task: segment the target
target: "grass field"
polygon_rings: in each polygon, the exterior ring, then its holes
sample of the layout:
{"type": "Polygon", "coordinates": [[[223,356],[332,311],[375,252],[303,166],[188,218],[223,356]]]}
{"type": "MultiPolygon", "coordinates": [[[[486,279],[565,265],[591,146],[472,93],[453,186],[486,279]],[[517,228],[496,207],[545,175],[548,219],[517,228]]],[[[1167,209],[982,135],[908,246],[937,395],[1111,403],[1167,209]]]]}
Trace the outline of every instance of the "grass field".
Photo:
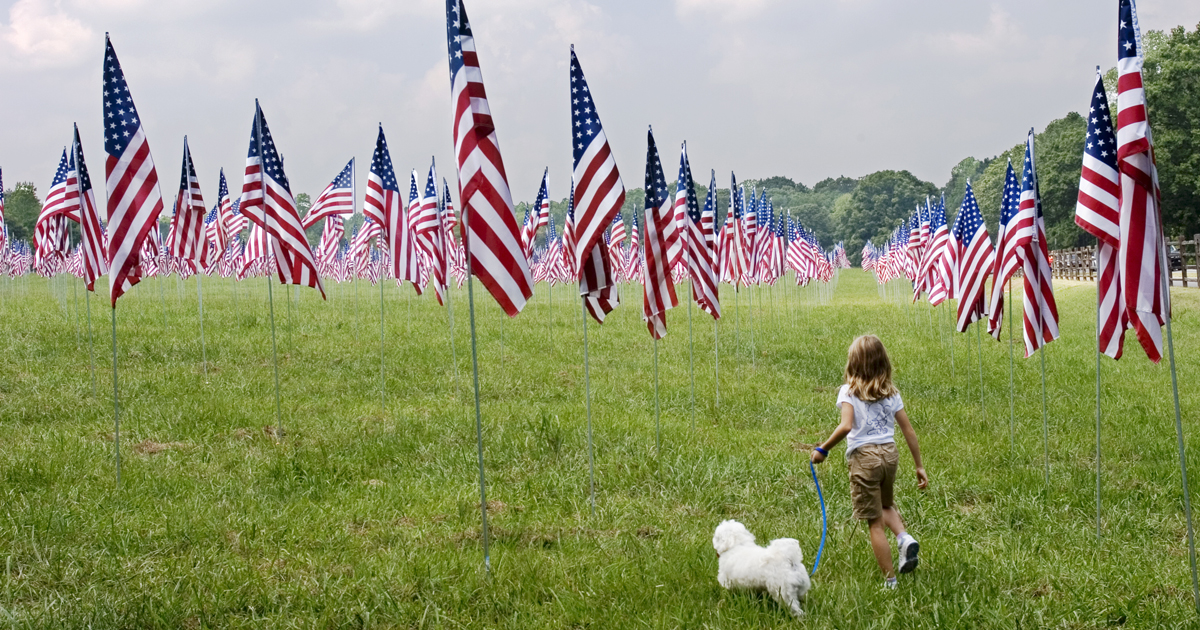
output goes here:
{"type": "MultiPolygon", "coordinates": [[[[826,306],[808,289],[781,287],[725,296],[720,327],[720,405],[714,400],[713,322],[695,310],[696,414],[691,425],[687,309],[671,311],[669,336],[659,343],[661,451],[656,446],[652,343],[640,319],[640,287],[623,287],[624,303],[603,327],[589,326],[597,511],[590,515],[580,309],[561,286],[551,307],[545,285],[519,318],[505,322],[490,298],[477,292],[484,441],[492,540],[490,576],[483,569],[466,291],[454,291],[455,370],[444,308],[389,285],[384,294],[385,410],[380,391],[380,291],[368,284],[331,286],[329,303],[307,289],[289,307],[285,290],[275,287],[283,429],[277,429],[266,282],[203,281],[208,377],[201,362],[195,281],[148,280],[120,302],[117,322],[123,485],[114,485],[111,322],[103,298],[91,300],[97,387],[92,391],[84,295],[63,279],[0,279],[0,563],[0,627],[323,628],[751,628],[797,626],[816,628],[1198,627],[1192,601],[1169,370],[1149,363],[1130,338],[1124,361],[1104,361],[1103,538],[1095,536],[1094,288],[1059,283],[1063,336],[1046,350],[1051,480],[1045,483],[1039,362],[1016,353],[1014,447],[1010,447],[1008,344],[951,332],[947,313],[885,299],[862,270],[844,270],[826,306]],[[933,484],[926,493],[916,491],[911,462],[902,452],[898,505],[922,545],[922,566],[894,592],[883,592],[864,529],[852,523],[842,447],[820,470],[831,529],[803,621],[797,622],[768,598],[726,592],[717,585],[711,531],[722,518],[739,518],[763,541],[782,536],[799,538],[811,569],[822,526],[806,450],[836,426],[834,403],[849,342],[866,331],[878,333],[889,347],[933,484]]],[[[1200,302],[1196,291],[1176,290],[1175,342],[1190,462],[1200,475],[1200,302]]]]}

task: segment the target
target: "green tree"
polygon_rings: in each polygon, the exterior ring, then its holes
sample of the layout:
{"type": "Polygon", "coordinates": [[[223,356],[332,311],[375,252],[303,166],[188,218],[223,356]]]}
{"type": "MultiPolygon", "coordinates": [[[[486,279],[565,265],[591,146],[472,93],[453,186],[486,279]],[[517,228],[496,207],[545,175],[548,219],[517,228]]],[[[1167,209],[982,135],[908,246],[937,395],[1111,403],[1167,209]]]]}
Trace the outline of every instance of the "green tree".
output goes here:
{"type": "Polygon", "coordinates": [[[856,264],[865,243],[869,240],[879,244],[912,213],[917,204],[924,203],[925,197],[937,193],[937,188],[931,183],[920,180],[907,171],[886,170],[873,173],[861,178],[848,200],[838,208],[839,222],[833,229],[837,239],[844,241],[847,252],[856,264]]]}
{"type": "Polygon", "coordinates": [[[1144,78],[1162,197],[1163,219],[1169,233],[1190,237],[1200,231],[1200,139],[1200,67],[1200,24],[1190,33],[1180,25],[1165,36],[1157,32],[1147,33],[1147,59],[1144,78]]]}
{"type": "MultiPolygon", "coordinates": [[[[311,197],[306,193],[300,192],[295,197],[298,215],[303,219],[306,216],[312,205],[311,197]]],[[[305,230],[305,234],[308,241],[311,246],[315,246],[319,241],[322,232],[324,228],[324,222],[320,221],[305,230]]]]}
{"type": "Polygon", "coordinates": [[[967,181],[973,181],[983,174],[993,158],[979,160],[973,157],[966,157],[952,168],[950,179],[940,192],[945,196],[947,224],[951,224],[965,195],[965,189],[967,181]]]}
{"type": "Polygon", "coordinates": [[[819,182],[813,186],[813,192],[817,193],[830,192],[840,195],[852,192],[857,184],[859,180],[843,176],[836,178],[827,178],[819,182]]]}
{"type": "Polygon", "coordinates": [[[19,182],[12,188],[8,189],[5,193],[5,215],[4,220],[9,230],[10,238],[14,241],[32,241],[36,222],[41,210],[42,203],[38,196],[35,184],[31,182],[19,182]]]}

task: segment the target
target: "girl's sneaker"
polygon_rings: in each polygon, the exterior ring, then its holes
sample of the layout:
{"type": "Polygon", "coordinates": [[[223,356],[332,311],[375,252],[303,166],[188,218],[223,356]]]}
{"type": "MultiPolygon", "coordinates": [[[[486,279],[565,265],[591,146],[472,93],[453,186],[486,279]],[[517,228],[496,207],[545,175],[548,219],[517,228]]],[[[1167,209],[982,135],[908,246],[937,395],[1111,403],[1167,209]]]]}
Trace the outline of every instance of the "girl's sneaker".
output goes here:
{"type": "Polygon", "coordinates": [[[904,539],[901,543],[899,553],[900,558],[898,572],[901,574],[906,574],[912,572],[918,565],[918,558],[919,544],[917,540],[910,535],[905,535],[904,539]]]}
{"type": "Polygon", "coordinates": [[[892,577],[890,578],[886,578],[883,588],[885,590],[894,590],[898,587],[898,582],[896,577],[892,577]]]}

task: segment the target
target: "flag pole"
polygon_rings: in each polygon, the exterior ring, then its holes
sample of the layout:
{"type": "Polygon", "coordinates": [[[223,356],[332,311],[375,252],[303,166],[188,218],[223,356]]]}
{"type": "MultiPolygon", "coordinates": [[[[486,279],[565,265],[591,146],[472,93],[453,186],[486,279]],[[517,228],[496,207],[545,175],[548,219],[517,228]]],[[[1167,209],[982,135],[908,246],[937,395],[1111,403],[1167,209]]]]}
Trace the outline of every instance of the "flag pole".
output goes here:
{"type": "Polygon", "coordinates": [[[278,439],[282,439],[283,433],[281,418],[280,388],[275,323],[273,305],[273,291],[270,273],[266,277],[268,285],[269,304],[272,338],[272,345],[275,388],[276,409],[277,413],[276,436],[278,439]]]}
{"type": "Polygon", "coordinates": [[[982,348],[982,330],[985,320],[981,318],[977,327],[977,345],[979,362],[980,388],[981,417],[986,426],[986,408],[984,400],[984,384],[983,371],[982,348]]]}
{"type": "Polygon", "coordinates": [[[204,374],[206,381],[208,377],[207,367],[206,350],[204,331],[203,300],[203,294],[201,278],[201,273],[196,273],[197,283],[198,301],[200,332],[200,337],[202,352],[202,359],[204,374]]]}
{"type": "MultiPolygon", "coordinates": [[[[1045,363],[1045,341],[1039,349],[1041,368],[1042,394],[1043,420],[1044,454],[1045,476],[1047,486],[1049,486],[1050,480],[1050,467],[1049,458],[1048,435],[1047,404],[1046,396],[1045,363]]],[[[1037,333],[1042,334],[1041,329],[1037,333]]]]}
{"type": "Polygon", "coordinates": [[[587,319],[586,298],[582,298],[581,303],[581,310],[583,334],[583,350],[585,381],[585,403],[587,422],[587,433],[590,488],[590,516],[595,517],[595,486],[593,436],[590,393],[590,381],[588,352],[587,319]]]}
{"type": "Polygon", "coordinates": [[[96,386],[95,363],[94,342],[92,325],[90,315],[90,291],[85,290],[85,299],[86,313],[88,328],[89,344],[90,366],[92,386],[92,396],[96,399],[96,386]]]}
{"type": "MultiPolygon", "coordinates": [[[[689,340],[689,368],[691,383],[691,429],[695,430],[695,386],[694,363],[694,344],[692,314],[692,300],[688,299],[688,306],[689,340]]],[[[689,279],[689,292],[694,294],[694,280],[689,279]]]]}
{"type": "Polygon", "coordinates": [[[659,384],[658,373],[658,338],[654,337],[653,343],[654,369],[655,416],[656,442],[656,457],[661,457],[661,435],[660,412],[659,384]]]}
{"type": "Polygon", "coordinates": [[[114,303],[111,312],[112,323],[113,375],[114,428],[114,446],[116,481],[116,487],[120,489],[121,477],[120,436],[119,390],[118,383],[117,341],[116,332],[116,308],[114,303]]]}
{"type": "Polygon", "coordinates": [[[752,361],[752,368],[756,368],[754,329],[754,288],[752,285],[748,285],[748,295],[749,305],[748,316],[750,332],[750,350],[752,361]]]}
{"type": "Polygon", "coordinates": [[[477,354],[477,341],[473,292],[473,277],[470,251],[467,242],[469,209],[466,202],[463,202],[462,219],[463,223],[464,251],[467,261],[467,277],[472,356],[476,432],[477,436],[477,452],[479,475],[482,543],[483,547],[485,572],[490,574],[489,533],[487,515],[486,482],[483,454],[482,429],[480,399],[479,372],[477,354]]]}
{"type": "Polygon", "coordinates": [[[714,319],[714,382],[715,410],[719,412],[720,406],[719,375],[719,319],[714,319]]]}
{"type": "Polygon", "coordinates": [[[77,352],[80,348],[80,335],[78,317],[78,283],[72,278],[71,283],[73,289],[74,311],[74,325],[76,341],[76,346],[77,352]]]}
{"type": "Polygon", "coordinates": [[[381,400],[381,413],[386,416],[386,388],[385,365],[385,335],[384,331],[385,317],[384,310],[385,270],[381,267],[379,280],[380,290],[380,366],[381,400]]]}
{"type": "Polygon", "coordinates": [[[1170,366],[1176,432],[1180,463],[1189,552],[1189,556],[1194,602],[1197,612],[1200,612],[1200,581],[1197,574],[1197,563],[1193,522],[1187,473],[1185,443],[1182,426],[1176,365],[1174,354],[1172,328],[1171,324],[1172,302],[1168,278],[1170,274],[1170,266],[1166,258],[1166,251],[1160,234],[1158,247],[1161,266],[1167,269],[1167,274],[1160,274],[1161,282],[1160,289],[1165,296],[1166,330],[1167,347],[1170,366]]]}
{"type": "Polygon", "coordinates": [[[1010,455],[1015,451],[1015,415],[1014,392],[1014,362],[1013,349],[1014,347],[1013,332],[1015,324],[1013,311],[1014,305],[1012,287],[1012,277],[1008,278],[1008,291],[1009,295],[1008,308],[1009,348],[1010,370],[1010,385],[1009,389],[1010,399],[1010,455]]]}

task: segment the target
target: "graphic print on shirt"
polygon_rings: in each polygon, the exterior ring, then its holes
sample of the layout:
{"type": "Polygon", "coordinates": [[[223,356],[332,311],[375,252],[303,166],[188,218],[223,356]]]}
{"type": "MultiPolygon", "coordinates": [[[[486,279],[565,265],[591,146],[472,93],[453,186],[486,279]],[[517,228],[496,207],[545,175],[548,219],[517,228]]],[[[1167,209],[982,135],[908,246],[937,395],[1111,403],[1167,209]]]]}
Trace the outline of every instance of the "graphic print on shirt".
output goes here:
{"type": "Polygon", "coordinates": [[[867,416],[864,420],[864,435],[871,435],[888,433],[890,414],[886,400],[870,403],[867,407],[867,416]]]}

